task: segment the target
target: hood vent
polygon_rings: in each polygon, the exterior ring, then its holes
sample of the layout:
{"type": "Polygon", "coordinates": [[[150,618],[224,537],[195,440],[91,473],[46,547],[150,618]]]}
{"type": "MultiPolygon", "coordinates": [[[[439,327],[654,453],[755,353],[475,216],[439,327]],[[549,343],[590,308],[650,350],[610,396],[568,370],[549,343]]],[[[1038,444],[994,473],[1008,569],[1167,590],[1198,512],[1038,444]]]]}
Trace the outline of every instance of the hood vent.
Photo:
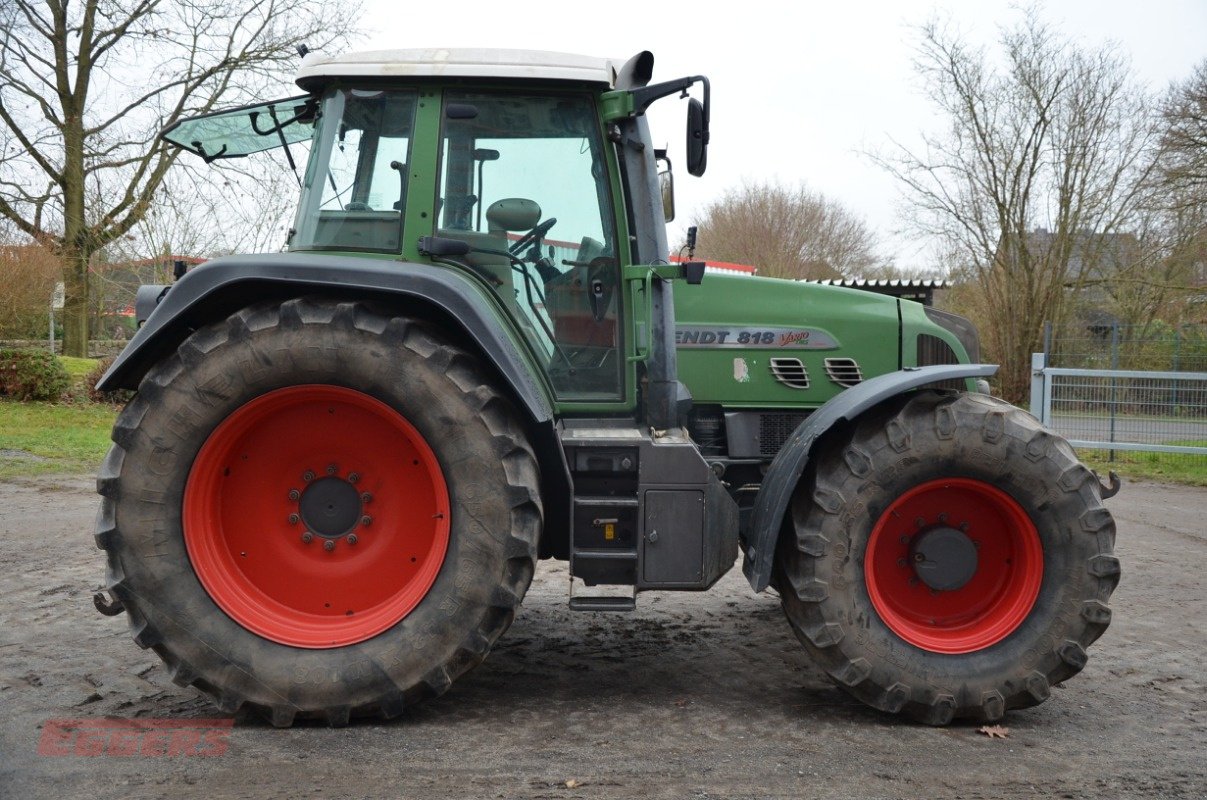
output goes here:
{"type": "Polygon", "coordinates": [[[810,387],[809,376],[806,368],[798,358],[770,358],[770,365],[771,372],[777,381],[791,388],[805,390],[810,387]]]}
{"type": "Polygon", "coordinates": [[[827,375],[832,382],[844,387],[850,387],[861,383],[863,378],[859,364],[852,358],[826,358],[824,362],[827,375]]]}

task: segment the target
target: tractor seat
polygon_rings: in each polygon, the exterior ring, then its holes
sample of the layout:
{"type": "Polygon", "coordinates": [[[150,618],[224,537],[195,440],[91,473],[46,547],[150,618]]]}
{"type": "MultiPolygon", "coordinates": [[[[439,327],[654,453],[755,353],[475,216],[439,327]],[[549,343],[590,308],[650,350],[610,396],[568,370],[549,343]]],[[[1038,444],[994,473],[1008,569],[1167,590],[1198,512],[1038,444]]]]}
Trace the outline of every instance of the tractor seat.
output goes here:
{"type": "Polygon", "coordinates": [[[534,201],[523,198],[505,198],[492,203],[486,211],[486,217],[489,233],[497,235],[509,232],[527,231],[535,227],[541,221],[541,207],[534,201]]]}

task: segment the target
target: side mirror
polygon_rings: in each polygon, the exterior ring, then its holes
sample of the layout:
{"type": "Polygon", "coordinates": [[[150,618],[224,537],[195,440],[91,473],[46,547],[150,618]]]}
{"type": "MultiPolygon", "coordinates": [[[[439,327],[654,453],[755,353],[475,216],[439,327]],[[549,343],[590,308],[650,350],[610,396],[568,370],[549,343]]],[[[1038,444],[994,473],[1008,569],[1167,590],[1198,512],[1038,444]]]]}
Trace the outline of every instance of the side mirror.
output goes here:
{"type": "Polygon", "coordinates": [[[666,156],[664,151],[658,151],[656,155],[658,163],[658,174],[661,196],[664,217],[664,221],[668,223],[674,220],[675,216],[674,193],[674,185],[671,161],[666,156]]]}
{"type": "Polygon", "coordinates": [[[695,98],[689,98],[688,102],[686,151],[687,155],[687,169],[690,174],[697,177],[704,175],[707,165],[707,146],[709,137],[708,122],[703,104],[695,98]]]}

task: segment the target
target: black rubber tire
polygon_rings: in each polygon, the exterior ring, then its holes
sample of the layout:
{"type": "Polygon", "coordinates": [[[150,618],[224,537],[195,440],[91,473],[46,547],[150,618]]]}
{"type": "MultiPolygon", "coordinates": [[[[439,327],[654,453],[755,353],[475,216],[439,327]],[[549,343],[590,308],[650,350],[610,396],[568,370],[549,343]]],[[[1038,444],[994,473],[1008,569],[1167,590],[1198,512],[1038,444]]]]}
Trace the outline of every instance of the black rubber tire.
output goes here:
{"type": "Polygon", "coordinates": [[[926,391],[880,406],[820,445],[825,449],[803,477],[777,548],[776,581],[788,621],[808,652],[832,679],[857,698],[882,711],[901,714],[929,724],[944,725],[955,719],[1000,720],[1007,710],[1035,705],[1048,697],[1050,688],[1080,671],[1087,662],[1086,648],[1104,632],[1111,618],[1107,602],[1119,579],[1119,563],[1112,554],[1116,525],[1101,501],[1100,482],[1075,456],[1070,446],[1024,411],[987,395],[926,391]],[[864,576],[864,557],[870,531],[890,503],[906,491],[926,481],[955,477],[979,479],[1009,493],[1032,518],[1043,546],[1043,577],[1036,603],[1017,629],[999,642],[965,655],[936,653],[910,645],[886,626],[870,601],[864,576]]]}
{"type": "Polygon", "coordinates": [[[476,360],[421,323],[405,317],[381,313],[362,304],[296,299],[247,308],[196,332],[145,376],[136,395],[118,418],[98,482],[102,502],[95,539],[108,558],[108,587],[126,607],[136,644],[157,651],[177,685],[192,685],[212,695],[221,711],[231,713],[246,704],[267,715],[275,726],[288,726],[297,718],[319,718],[337,726],[357,715],[397,716],[412,704],[444,693],[455,679],[480,662],[509,624],[532,578],[542,522],[537,464],[511,404],[490,384],[476,360]],[[449,549],[433,585],[416,607],[393,627],[366,641],[331,649],[294,648],[265,639],[240,626],[214,603],[191,567],[181,528],[182,498],[191,463],[210,432],[234,410],[263,393],[295,384],[330,384],[355,389],[377,398],[401,413],[426,439],[435,452],[451,498],[449,549]]]}

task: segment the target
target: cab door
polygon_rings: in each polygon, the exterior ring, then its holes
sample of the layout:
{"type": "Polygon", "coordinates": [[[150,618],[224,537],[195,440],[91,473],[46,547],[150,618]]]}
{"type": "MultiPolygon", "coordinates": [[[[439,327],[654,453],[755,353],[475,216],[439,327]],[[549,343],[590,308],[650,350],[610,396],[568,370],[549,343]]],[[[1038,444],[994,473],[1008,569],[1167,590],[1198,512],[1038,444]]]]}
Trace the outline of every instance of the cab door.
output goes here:
{"type": "Polygon", "coordinates": [[[558,399],[564,403],[609,404],[626,400],[626,362],[624,358],[617,228],[604,141],[593,96],[590,92],[450,90],[444,91],[436,206],[436,236],[463,240],[471,246],[463,262],[498,295],[544,363],[558,399]]]}

